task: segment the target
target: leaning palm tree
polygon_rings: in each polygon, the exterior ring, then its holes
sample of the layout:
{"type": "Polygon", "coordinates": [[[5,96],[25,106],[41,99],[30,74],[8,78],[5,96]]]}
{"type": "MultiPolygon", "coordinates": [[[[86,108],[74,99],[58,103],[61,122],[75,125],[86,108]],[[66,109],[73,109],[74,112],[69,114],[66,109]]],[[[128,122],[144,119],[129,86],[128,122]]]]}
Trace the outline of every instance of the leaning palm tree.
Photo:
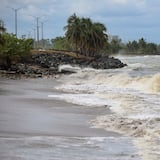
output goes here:
{"type": "Polygon", "coordinates": [[[86,19],[84,20],[86,25],[84,26],[86,26],[85,31],[86,29],[85,35],[85,39],[83,40],[85,48],[86,54],[90,56],[93,56],[101,50],[104,46],[108,39],[107,36],[106,32],[106,28],[103,24],[99,23],[93,23],[90,19],[86,19]]]}
{"type": "Polygon", "coordinates": [[[93,56],[101,50],[102,50],[104,46],[107,41],[106,27],[103,24],[99,23],[93,23],[90,18],[80,18],[75,15],[77,14],[73,14],[73,15],[69,17],[67,22],[68,22],[67,26],[66,26],[63,28],[67,31],[66,32],[65,34],[67,39],[74,48],[76,51],[80,51],[81,53],[89,56],[93,56]]]}
{"type": "Polygon", "coordinates": [[[106,28],[103,24],[99,23],[93,23],[92,29],[94,42],[94,52],[97,52],[101,50],[107,42],[108,38],[107,34],[106,33],[107,28],[106,30],[106,28]]]}
{"type": "Polygon", "coordinates": [[[81,25],[79,17],[76,16],[76,14],[73,14],[73,15],[69,17],[67,23],[68,21],[68,25],[64,27],[64,30],[67,30],[65,35],[66,35],[67,40],[71,43],[72,47],[77,51],[78,49],[78,45],[80,40],[81,30],[81,25]]]}
{"type": "Polygon", "coordinates": [[[81,52],[86,55],[88,55],[89,51],[89,47],[90,49],[89,45],[90,39],[91,41],[90,33],[92,26],[92,22],[90,18],[82,18],[81,21],[81,33],[80,44],[81,52]]]}

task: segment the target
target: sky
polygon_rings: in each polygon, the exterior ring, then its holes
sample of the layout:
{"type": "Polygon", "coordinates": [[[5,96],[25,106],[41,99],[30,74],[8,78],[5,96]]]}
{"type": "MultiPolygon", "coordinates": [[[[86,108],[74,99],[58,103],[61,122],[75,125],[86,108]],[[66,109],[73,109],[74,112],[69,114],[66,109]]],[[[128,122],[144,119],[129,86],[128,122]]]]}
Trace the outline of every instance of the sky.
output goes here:
{"type": "Polygon", "coordinates": [[[68,17],[75,13],[80,17],[88,17],[92,19],[92,21],[102,23],[106,26],[108,35],[117,35],[121,38],[123,42],[129,42],[127,41],[137,40],[143,37],[147,42],[151,42],[155,43],[160,44],[160,18],[159,20],[160,12],[160,0],[0,0],[0,17],[4,22],[8,32],[11,33],[15,33],[15,12],[12,8],[16,9],[20,8],[17,12],[17,27],[18,37],[25,35],[34,38],[34,31],[36,28],[36,17],[38,17],[39,23],[39,38],[42,39],[42,31],[41,22],[43,22],[43,37],[46,39],[50,39],[54,38],[58,36],[64,36],[65,32],[63,29],[67,22],[68,17]]]}

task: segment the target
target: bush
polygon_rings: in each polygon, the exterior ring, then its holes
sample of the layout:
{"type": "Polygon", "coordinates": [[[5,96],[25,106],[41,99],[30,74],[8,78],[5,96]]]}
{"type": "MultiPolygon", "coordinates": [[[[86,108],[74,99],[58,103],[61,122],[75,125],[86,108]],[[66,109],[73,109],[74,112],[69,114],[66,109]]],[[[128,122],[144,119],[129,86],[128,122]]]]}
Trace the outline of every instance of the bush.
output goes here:
{"type": "Polygon", "coordinates": [[[25,56],[29,55],[33,45],[33,40],[31,39],[20,39],[16,38],[16,36],[12,34],[6,33],[0,35],[0,58],[4,60],[3,64],[6,68],[10,68],[11,65],[13,60],[18,59],[24,58],[25,56]]]}

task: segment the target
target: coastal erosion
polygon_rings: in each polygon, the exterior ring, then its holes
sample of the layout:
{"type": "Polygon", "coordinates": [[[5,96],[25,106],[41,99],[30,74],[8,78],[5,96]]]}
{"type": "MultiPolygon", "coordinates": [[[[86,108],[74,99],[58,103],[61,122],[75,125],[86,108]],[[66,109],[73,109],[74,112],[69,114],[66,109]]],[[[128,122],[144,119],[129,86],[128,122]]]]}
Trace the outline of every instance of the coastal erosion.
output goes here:
{"type": "Polygon", "coordinates": [[[121,68],[127,65],[125,64],[124,64],[118,59],[112,57],[106,56],[99,56],[91,57],[79,56],[75,53],[69,54],[69,52],[66,53],[61,51],[51,52],[53,51],[47,52],[49,51],[35,51],[37,52],[32,52],[32,54],[28,57],[19,61],[13,61],[11,66],[8,68],[5,67],[5,61],[3,60],[0,61],[0,66],[1,74],[10,74],[8,75],[20,74],[24,75],[28,77],[40,77],[49,76],[62,73],[73,73],[72,71],[66,70],[59,70],[59,66],[61,65],[65,65],[69,64],[73,66],[77,66],[82,68],[87,67],[98,69],[108,69],[121,68]]]}

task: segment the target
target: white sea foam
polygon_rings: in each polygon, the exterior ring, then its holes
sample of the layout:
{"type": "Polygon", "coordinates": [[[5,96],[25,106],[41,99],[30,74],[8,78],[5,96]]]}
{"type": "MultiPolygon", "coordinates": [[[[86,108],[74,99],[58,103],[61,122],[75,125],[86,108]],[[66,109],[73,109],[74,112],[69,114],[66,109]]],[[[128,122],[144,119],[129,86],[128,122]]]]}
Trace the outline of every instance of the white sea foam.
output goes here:
{"type": "Polygon", "coordinates": [[[110,105],[110,106],[114,104],[115,103],[111,100],[107,100],[102,98],[100,98],[93,94],[62,94],[58,95],[48,95],[48,97],[53,98],[54,98],[67,101],[68,102],[79,105],[88,106],[97,106],[95,107],[102,106],[106,106],[110,105]]]}
{"type": "MultiPolygon", "coordinates": [[[[77,68],[77,73],[70,76],[65,80],[67,84],[68,85],[78,85],[79,89],[81,87],[80,85],[86,85],[94,87],[94,85],[102,85],[109,88],[109,87],[114,89],[115,88],[121,88],[137,90],[144,92],[160,92],[160,73],[154,74],[155,75],[135,76],[136,75],[132,76],[130,74],[131,71],[127,68],[125,69],[113,71],[107,72],[109,71],[91,70],[78,70],[77,68]]],[[[72,70],[76,70],[76,68],[72,68],[72,70]]],[[[67,89],[65,85],[62,85],[67,89]]]]}
{"type": "Polygon", "coordinates": [[[66,65],[60,65],[58,69],[59,71],[60,72],[64,70],[67,71],[74,72],[78,72],[80,69],[80,67],[76,66],[72,66],[68,64],[66,65]]]}
{"type": "MultiPolygon", "coordinates": [[[[63,77],[63,85],[55,87],[58,90],[65,91],[65,94],[53,95],[49,95],[50,98],[54,98],[66,101],[72,103],[85,106],[110,106],[110,108],[114,114],[110,116],[109,115],[97,117],[97,119],[93,122],[94,126],[104,128],[108,130],[113,130],[125,134],[137,137],[141,137],[144,142],[146,142],[146,139],[142,137],[148,137],[152,140],[154,136],[154,147],[157,147],[158,149],[153,149],[153,147],[145,147],[147,148],[144,152],[141,145],[142,141],[135,143],[142,151],[144,155],[149,155],[149,153],[154,153],[156,150],[155,157],[159,159],[154,159],[150,156],[150,160],[156,160],[160,159],[157,153],[160,149],[160,143],[155,143],[160,136],[160,94],[160,56],[137,56],[135,57],[120,57],[121,61],[128,63],[129,65],[125,67],[120,69],[110,70],[97,70],[88,68],[86,69],[75,68],[71,70],[76,70],[75,74],[68,75],[63,77]]],[[[151,141],[145,143],[147,145],[151,145],[151,141]]],[[[148,158],[144,158],[145,160],[148,158]]]]}
{"type": "Polygon", "coordinates": [[[148,112],[144,114],[140,114],[132,115],[127,116],[127,118],[132,119],[145,120],[153,119],[156,118],[160,118],[160,115],[157,113],[149,114],[148,112]]]}

